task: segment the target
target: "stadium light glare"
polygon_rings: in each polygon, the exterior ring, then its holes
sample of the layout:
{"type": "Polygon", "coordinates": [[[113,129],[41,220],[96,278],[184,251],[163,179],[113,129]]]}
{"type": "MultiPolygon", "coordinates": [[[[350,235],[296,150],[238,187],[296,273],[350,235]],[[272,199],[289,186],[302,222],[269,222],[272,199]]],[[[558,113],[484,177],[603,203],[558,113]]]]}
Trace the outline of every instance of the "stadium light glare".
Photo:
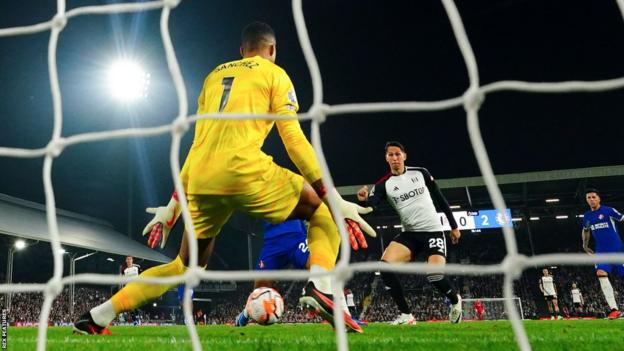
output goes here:
{"type": "Polygon", "coordinates": [[[513,219],[512,217],[512,222],[515,222],[522,221],[522,218],[518,217],[514,217],[513,219]]]}
{"type": "Polygon", "coordinates": [[[145,72],[145,70],[136,62],[128,60],[120,60],[112,63],[108,70],[107,77],[107,81],[111,95],[117,100],[125,102],[132,102],[147,97],[150,80],[150,74],[145,72]]]}
{"type": "Polygon", "coordinates": [[[554,218],[559,219],[566,219],[569,217],[566,215],[558,215],[554,218]]]}
{"type": "Polygon", "coordinates": [[[19,251],[20,250],[24,249],[26,247],[26,243],[25,241],[20,239],[21,240],[17,240],[14,244],[15,249],[19,251]]]}
{"type": "Polygon", "coordinates": [[[545,202],[548,203],[557,203],[561,200],[557,198],[548,198],[550,199],[546,199],[545,202]]]}
{"type": "Polygon", "coordinates": [[[532,221],[536,221],[540,220],[540,217],[530,217],[531,222],[532,221]]]}
{"type": "Polygon", "coordinates": [[[153,304],[153,307],[157,307],[157,303],[155,301],[153,304]]]}
{"type": "Polygon", "coordinates": [[[110,257],[109,256],[106,260],[110,262],[114,262],[116,261],[112,258],[110,257]]]}
{"type": "Polygon", "coordinates": [[[584,215],[582,214],[580,214],[575,217],[579,218],[584,218],[584,215]]]}
{"type": "Polygon", "coordinates": [[[448,207],[450,207],[450,209],[459,209],[462,207],[459,205],[452,205],[448,207]]]}

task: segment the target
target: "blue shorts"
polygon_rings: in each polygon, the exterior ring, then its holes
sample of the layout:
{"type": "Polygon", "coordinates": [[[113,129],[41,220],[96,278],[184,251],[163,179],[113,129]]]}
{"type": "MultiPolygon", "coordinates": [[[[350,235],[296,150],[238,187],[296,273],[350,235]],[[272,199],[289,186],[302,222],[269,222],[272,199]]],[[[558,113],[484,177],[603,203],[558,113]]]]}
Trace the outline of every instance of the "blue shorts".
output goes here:
{"type": "MultiPolygon", "coordinates": [[[[177,296],[179,301],[183,301],[184,296],[185,284],[180,284],[178,287],[177,292],[177,296]]],[[[191,289],[191,299],[193,299],[194,295],[194,291],[195,290],[191,289]]]]}
{"type": "Polygon", "coordinates": [[[290,266],[296,269],[301,269],[305,268],[309,256],[309,252],[307,244],[307,237],[304,235],[290,236],[286,235],[273,238],[266,239],[260,254],[256,269],[261,270],[277,270],[286,268],[290,266]]]}
{"type": "MultiPolygon", "coordinates": [[[[613,272],[621,277],[624,277],[624,264],[599,263],[595,265],[595,270],[602,270],[610,274],[613,272]]],[[[624,250],[621,249],[616,251],[610,250],[602,250],[596,249],[596,254],[598,255],[602,254],[615,253],[624,253],[624,250]]]]}
{"type": "Polygon", "coordinates": [[[595,266],[596,270],[603,270],[609,274],[613,273],[612,272],[613,269],[617,275],[621,277],[624,277],[624,264],[596,264],[595,266]]]}

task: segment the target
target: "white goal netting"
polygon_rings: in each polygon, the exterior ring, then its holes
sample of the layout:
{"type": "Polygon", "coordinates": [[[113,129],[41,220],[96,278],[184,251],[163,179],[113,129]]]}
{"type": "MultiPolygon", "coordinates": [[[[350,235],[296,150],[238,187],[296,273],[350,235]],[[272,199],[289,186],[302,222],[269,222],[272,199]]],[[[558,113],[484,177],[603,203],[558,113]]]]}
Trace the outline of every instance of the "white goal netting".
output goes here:
{"type": "MultiPolygon", "coordinates": [[[[189,115],[186,91],[169,33],[168,22],[170,13],[181,0],[169,0],[81,7],[66,11],[66,0],[58,0],[56,14],[50,21],[27,26],[0,29],[0,37],[31,34],[46,31],[51,31],[48,48],[48,62],[53,102],[54,124],[52,137],[45,148],[31,149],[0,147],[0,156],[29,158],[44,157],[43,176],[50,239],[54,257],[53,277],[45,284],[0,285],[0,292],[44,292],[44,299],[39,322],[37,350],[45,351],[48,320],[53,300],[65,286],[74,283],[115,284],[137,280],[158,284],[185,283],[187,288],[184,300],[184,312],[187,320],[192,320],[190,288],[196,286],[200,280],[242,280],[261,279],[300,280],[308,278],[310,273],[291,270],[275,272],[225,271],[203,271],[197,264],[197,244],[189,238],[190,256],[190,267],[184,275],[164,278],[123,278],[116,275],[85,274],[63,277],[63,266],[51,176],[53,163],[66,147],[81,143],[122,138],[141,137],[172,133],[170,156],[171,168],[178,194],[183,194],[179,173],[179,152],[181,138],[195,121],[202,118],[242,119],[250,117],[224,114],[189,115]],[[56,60],[58,39],[68,21],[77,16],[146,11],[161,10],[160,28],[168,65],[174,84],[178,101],[178,114],[171,124],[152,128],[130,129],[78,134],[62,138],[63,115],[56,60]]],[[[322,78],[308,34],[302,7],[302,0],[293,0],[292,7],[298,36],[312,79],[313,103],[309,111],[299,115],[299,119],[312,121],[312,143],[317,153],[323,172],[327,176],[327,187],[334,187],[321,145],[320,125],[327,117],[339,114],[400,111],[407,112],[440,110],[463,106],[466,112],[469,137],[481,172],[493,203],[498,211],[503,212],[506,206],[494,175],[480,131],[478,112],[487,94],[503,91],[519,91],[539,93],[596,92],[624,87],[624,78],[596,81],[574,81],[543,83],[516,81],[500,81],[480,86],[478,66],[459,13],[453,0],[441,0],[446,12],[465,63],[470,83],[463,95],[439,101],[344,104],[331,106],[323,103],[322,78]]],[[[506,315],[511,322],[520,350],[531,350],[519,313],[513,299],[513,283],[526,267],[554,264],[585,264],[597,262],[597,257],[580,254],[553,254],[528,257],[518,254],[513,227],[503,227],[507,256],[501,264],[489,265],[467,265],[449,264],[442,271],[461,275],[504,274],[503,294],[506,315]]],[[[338,221],[342,240],[341,247],[343,254],[331,274],[335,298],[341,294],[345,282],[355,271],[370,271],[389,270],[405,273],[425,273],[429,270],[424,262],[395,266],[373,262],[349,264],[350,250],[342,219],[338,221]]],[[[335,313],[337,349],[343,351],[348,349],[342,313],[335,313]]],[[[194,350],[202,350],[194,324],[186,324],[194,350]]],[[[183,216],[186,227],[194,235],[185,197],[181,196],[180,201],[184,209],[183,216]]],[[[624,263],[623,255],[600,255],[600,261],[607,263],[624,263]]],[[[617,0],[620,11],[624,14],[624,0],[617,0]]],[[[258,119],[277,119],[271,115],[257,115],[258,119]]],[[[335,218],[341,218],[340,214],[333,210],[335,218]]],[[[329,202],[334,205],[337,199],[332,197],[329,202]]]]}

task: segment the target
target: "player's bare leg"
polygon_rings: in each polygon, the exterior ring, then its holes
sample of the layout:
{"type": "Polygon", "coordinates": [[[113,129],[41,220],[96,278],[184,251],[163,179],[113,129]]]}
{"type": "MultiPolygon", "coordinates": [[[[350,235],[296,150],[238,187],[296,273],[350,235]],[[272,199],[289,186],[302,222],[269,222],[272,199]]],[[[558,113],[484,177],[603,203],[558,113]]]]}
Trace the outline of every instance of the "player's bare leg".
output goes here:
{"type": "Polygon", "coordinates": [[[554,320],[555,318],[554,312],[553,305],[551,300],[548,300],[547,303],[548,310],[550,315],[551,315],[551,320],[554,320]]]}
{"type": "MultiPolygon", "coordinates": [[[[74,323],[74,332],[82,334],[104,334],[107,327],[118,314],[135,309],[146,303],[163,295],[164,293],[177,284],[163,285],[133,282],[128,284],[118,292],[109,300],[87,312],[74,323]]],[[[189,264],[189,252],[187,238],[188,234],[185,230],[178,257],[169,263],[153,267],[143,272],[140,276],[154,276],[163,277],[183,274],[186,270],[189,264]]],[[[198,265],[203,266],[207,266],[214,247],[214,238],[198,239],[198,265]]]]}
{"type": "Polygon", "coordinates": [[[557,319],[558,319],[560,320],[564,318],[561,316],[558,304],[558,300],[557,299],[553,299],[552,301],[553,309],[557,319]]]}
{"type": "MultiPolygon", "coordinates": [[[[393,325],[411,325],[416,323],[415,317],[413,315],[410,310],[404,295],[403,289],[396,274],[392,272],[382,271],[381,274],[383,280],[400,312],[399,316],[395,320],[390,323],[393,325]]],[[[381,261],[393,264],[399,264],[411,261],[412,253],[408,247],[395,241],[391,241],[382,256],[381,261]]]]}
{"type": "Polygon", "coordinates": [[[262,287],[266,287],[271,288],[273,287],[273,281],[271,280],[256,280],[254,283],[254,289],[262,287]]]}
{"type": "Polygon", "coordinates": [[[410,249],[404,245],[394,241],[391,241],[387,248],[385,250],[382,256],[381,260],[390,263],[403,263],[411,261],[412,253],[410,249]]]}
{"type": "Polygon", "coordinates": [[[317,194],[313,188],[308,182],[304,182],[300,195],[299,200],[296,206],[288,217],[287,220],[294,219],[304,219],[309,221],[322,203],[322,201],[317,194]]]}
{"type": "MultiPolygon", "coordinates": [[[[211,256],[213,252],[215,242],[214,238],[208,238],[204,239],[196,239],[197,244],[198,248],[198,266],[207,267],[211,256]]],[[[188,267],[189,265],[189,246],[187,236],[189,235],[185,229],[183,236],[179,252],[179,256],[180,256],[184,265],[188,267]]]]}

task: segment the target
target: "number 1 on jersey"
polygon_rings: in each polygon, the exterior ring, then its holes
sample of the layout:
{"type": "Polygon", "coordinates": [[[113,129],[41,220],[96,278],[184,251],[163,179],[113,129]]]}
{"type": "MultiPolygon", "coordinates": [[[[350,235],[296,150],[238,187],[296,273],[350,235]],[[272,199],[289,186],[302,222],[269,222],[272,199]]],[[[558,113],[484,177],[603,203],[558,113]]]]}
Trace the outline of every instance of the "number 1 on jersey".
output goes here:
{"type": "Polygon", "coordinates": [[[219,112],[223,112],[224,109],[227,104],[231,90],[234,78],[235,77],[224,77],[222,80],[223,91],[220,102],[219,112]]]}

